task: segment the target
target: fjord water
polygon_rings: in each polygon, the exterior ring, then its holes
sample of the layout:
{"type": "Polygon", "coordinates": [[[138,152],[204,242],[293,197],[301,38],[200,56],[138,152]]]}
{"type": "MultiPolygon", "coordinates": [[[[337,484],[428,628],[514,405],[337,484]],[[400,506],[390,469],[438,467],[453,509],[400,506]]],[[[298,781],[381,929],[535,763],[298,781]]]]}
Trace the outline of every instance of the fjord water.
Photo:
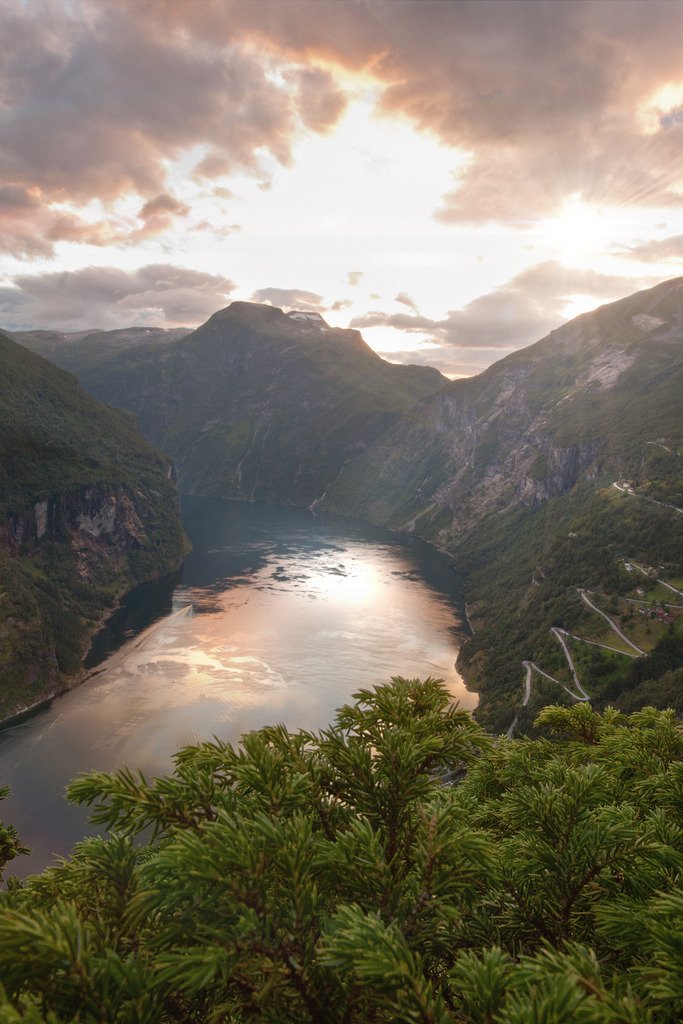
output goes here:
{"type": "Polygon", "coordinates": [[[131,594],[96,640],[88,660],[95,674],[42,712],[0,733],[0,784],[11,787],[10,797],[0,808],[1,818],[16,825],[33,854],[10,862],[7,873],[21,876],[40,869],[68,852],[79,839],[92,832],[87,809],[69,806],[63,798],[65,784],[84,771],[129,765],[152,777],[170,770],[176,749],[215,735],[236,744],[247,730],[281,722],[292,728],[323,728],[355,690],[387,681],[392,675],[441,677],[462,706],[474,708],[477,698],[466,690],[454,666],[463,619],[458,577],[450,565],[423,542],[404,540],[370,525],[304,511],[189,497],[183,501],[183,519],[194,548],[178,577],[143,587],[131,594]]]}

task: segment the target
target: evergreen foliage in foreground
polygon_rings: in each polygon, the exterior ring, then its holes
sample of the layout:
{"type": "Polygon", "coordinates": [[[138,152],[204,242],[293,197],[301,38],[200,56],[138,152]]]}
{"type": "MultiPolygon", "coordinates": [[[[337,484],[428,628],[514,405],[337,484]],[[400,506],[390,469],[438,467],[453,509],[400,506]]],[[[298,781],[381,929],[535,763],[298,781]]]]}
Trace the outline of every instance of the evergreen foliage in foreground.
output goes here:
{"type": "MultiPolygon", "coordinates": [[[[0,1024],[161,1024],[167,1022],[338,1024],[409,1022],[441,1024],[677,1024],[683,1011],[683,892],[680,887],[683,792],[683,739],[672,713],[645,709],[626,717],[608,709],[602,717],[585,705],[545,708],[540,723],[562,739],[490,742],[466,712],[453,708],[440,682],[394,680],[339,710],[335,727],[318,735],[271,728],[247,735],[239,752],[216,741],[180,751],[173,776],[148,783],[135,773],[92,774],[71,784],[70,797],[95,806],[95,819],[114,829],[115,837],[79,843],[71,859],[3,895],[0,911],[0,974],[7,994],[0,1004],[0,1024]],[[146,845],[130,842],[143,831],[146,845]]],[[[9,830],[0,834],[4,859],[13,856],[17,838],[9,830]]]]}

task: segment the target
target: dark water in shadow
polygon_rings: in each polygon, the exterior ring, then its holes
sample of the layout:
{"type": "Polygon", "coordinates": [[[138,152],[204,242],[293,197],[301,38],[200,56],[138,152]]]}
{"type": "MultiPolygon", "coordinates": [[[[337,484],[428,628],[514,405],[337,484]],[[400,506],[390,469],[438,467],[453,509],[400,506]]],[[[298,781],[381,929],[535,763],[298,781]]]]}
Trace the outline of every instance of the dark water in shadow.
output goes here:
{"type": "Polygon", "coordinates": [[[356,689],[387,681],[391,675],[442,677],[463,706],[474,708],[477,697],[466,690],[454,666],[463,619],[458,576],[444,559],[421,541],[402,542],[379,528],[334,517],[316,517],[306,511],[187,497],[183,503],[184,521],[194,547],[180,575],[137,589],[126,600],[93,645],[88,663],[97,665],[94,676],[42,712],[0,733],[0,784],[11,786],[11,796],[0,808],[0,817],[16,825],[34,853],[9,864],[7,875],[40,870],[89,832],[86,810],[68,805],[63,798],[64,784],[83,771],[129,765],[154,776],[170,769],[172,754],[182,746],[215,735],[236,743],[245,731],[280,721],[290,727],[323,728],[356,689]]]}

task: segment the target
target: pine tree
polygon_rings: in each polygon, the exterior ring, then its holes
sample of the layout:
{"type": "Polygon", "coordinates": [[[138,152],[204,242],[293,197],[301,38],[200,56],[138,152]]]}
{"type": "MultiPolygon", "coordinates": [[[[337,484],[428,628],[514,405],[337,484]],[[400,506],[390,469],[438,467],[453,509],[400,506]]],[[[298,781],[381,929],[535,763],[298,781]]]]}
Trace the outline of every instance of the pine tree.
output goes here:
{"type": "MultiPolygon", "coordinates": [[[[405,1022],[432,1024],[675,1024],[683,1012],[683,892],[680,887],[683,792],[683,738],[672,713],[646,709],[627,717],[610,710],[599,716],[587,706],[545,708],[538,721],[554,738],[491,741],[465,711],[454,708],[440,682],[396,679],[391,684],[358,693],[329,729],[317,734],[275,727],[248,734],[239,750],[215,740],[179,752],[172,776],[151,781],[129,770],[85,776],[70,785],[69,799],[93,806],[93,819],[109,829],[108,837],[85,839],[67,860],[20,885],[12,882],[0,900],[0,1024],[244,1024],[353,1024],[405,1022]]],[[[1,832],[4,861],[20,851],[13,831],[1,832]]]]}

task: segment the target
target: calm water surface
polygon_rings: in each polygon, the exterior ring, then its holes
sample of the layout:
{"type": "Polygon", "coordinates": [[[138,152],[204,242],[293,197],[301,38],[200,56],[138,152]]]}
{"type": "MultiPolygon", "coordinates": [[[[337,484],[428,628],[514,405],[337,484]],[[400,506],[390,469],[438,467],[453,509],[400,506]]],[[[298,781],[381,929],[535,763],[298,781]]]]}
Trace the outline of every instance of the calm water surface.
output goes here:
{"type": "Polygon", "coordinates": [[[477,697],[466,690],[454,666],[463,619],[458,578],[448,563],[421,542],[403,542],[379,528],[331,517],[316,517],[305,511],[194,498],[183,502],[184,521],[194,549],[178,577],[138,589],[126,601],[93,646],[89,660],[95,675],[45,710],[0,734],[0,784],[11,786],[11,796],[0,808],[2,818],[15,824],[34,853],[10,863],[7,874],[23,875],[43,868],[93,829],[87,824],[88,810],[68,805],[62,795],[67,782],[84,771],[129,765],[153,776],[168,771],[176,749],[214,735],[236,743],[245,731],[281,721],[291,727],[323,728],[356,689],[387,681],[391,675],[442,677],[462,705],[473,709],[477,697]]]}

